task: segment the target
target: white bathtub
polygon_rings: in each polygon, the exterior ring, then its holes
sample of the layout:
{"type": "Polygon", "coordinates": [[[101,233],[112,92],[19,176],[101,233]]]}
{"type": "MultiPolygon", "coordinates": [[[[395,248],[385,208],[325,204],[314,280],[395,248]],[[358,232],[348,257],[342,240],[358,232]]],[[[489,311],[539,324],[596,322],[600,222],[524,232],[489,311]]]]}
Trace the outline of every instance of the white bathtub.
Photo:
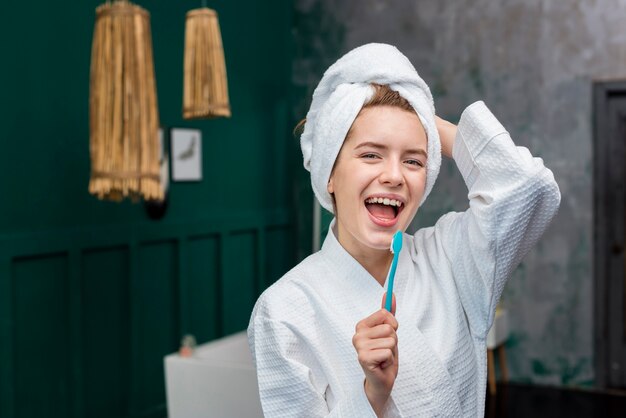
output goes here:
{"type": "Polygon", "coordinates": [[[164,360],[166,381],[167,403],[169,418],[203,418],[207,417],[224,418],[263,418],[258,392],[256,373],[248,346],[246,333],[244,331],[197,347],[192,358],[183,358],[176,353],[166,356],[164,360]]]}

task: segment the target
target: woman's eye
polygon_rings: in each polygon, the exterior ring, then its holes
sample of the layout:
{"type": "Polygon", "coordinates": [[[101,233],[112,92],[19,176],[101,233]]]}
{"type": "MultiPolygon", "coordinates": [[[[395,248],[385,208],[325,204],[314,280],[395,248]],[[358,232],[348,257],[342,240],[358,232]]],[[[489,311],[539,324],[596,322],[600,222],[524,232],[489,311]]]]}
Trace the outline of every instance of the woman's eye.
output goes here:
{"type": "Polygon", "coordinates": [[[407,160],[407,163],[420,167],[422,167],[425,165],[419,160],[407,160]]]}
{"type": "Polygon", "coordinates": [[[369,159],[374,159],[379,157],[375,154],[369,153],[368,154],[364,154],[363,153],[362,158],[369,159]]]}

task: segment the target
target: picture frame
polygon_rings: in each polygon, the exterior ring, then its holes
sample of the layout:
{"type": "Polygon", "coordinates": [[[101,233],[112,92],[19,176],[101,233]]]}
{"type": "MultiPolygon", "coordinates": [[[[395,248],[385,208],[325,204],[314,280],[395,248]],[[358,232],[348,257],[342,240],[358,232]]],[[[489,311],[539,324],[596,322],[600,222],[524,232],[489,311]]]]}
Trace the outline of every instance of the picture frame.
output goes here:
{"type": "Polygon", "coordinates": [[[171,180],[175,182],[196,182],[202,180],[202,133],[200,129],[177,128],[172,128],[170,132],[170,144],[171,180]]]}

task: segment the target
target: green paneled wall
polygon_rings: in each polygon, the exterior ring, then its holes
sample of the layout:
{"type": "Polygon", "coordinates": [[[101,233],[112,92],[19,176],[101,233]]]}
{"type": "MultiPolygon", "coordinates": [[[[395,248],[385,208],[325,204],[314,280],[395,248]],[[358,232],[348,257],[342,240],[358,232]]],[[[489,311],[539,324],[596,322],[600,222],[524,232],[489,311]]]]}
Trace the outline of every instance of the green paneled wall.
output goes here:
{"type": "Polygon", "coordinates": [[[140,271],[138,287],[141,293],[138,303],[139,309],[133,314],[139,323],[138,344],[139,355],[137,356],[138,366],[137,387],[140,394],[137,407],[141,411],[149,410],[152,406],[160,404],[165,397],[164,384],[164,369],[154,366],[162,361],[162,353],[170,351],[177,346],[179,339],[177,310],[176,261],[176,242],[168,241],[142,244],[138,248],[138,267],[140,271]]]}
{"type": "Polygon", "coordinates": [[[217,277],[220,273],[219,268],[220,263],[219,242],[219,235],[210,235],[202,237],[195,237],[188,242],[184,265],[187,269],[186,280],[181,288],[181,297],[186,298],[187,302],[186,316],[183,322],[185,326],[181,333],[185,334],[193,331],[196,338],[200,341],[209,341],[219,336],[219,325],[212,318],[218,318],[220,302],[218,281],[214,280],[205,280],[208,271],[217,277]]]}
{"type": "Polygon", "coordinates": [[[19,372],[14,374],[15,390],[18,416],[44,416],[52,412],[57,416],[68,416],[70,411],[71,383],[67,371],[70,365],[70,360],[67,355],[70,348],[69,333],[66,324],[70,314],[67,294],[63,291],[68,288],[68,265],[67,254],[47,254],[37,257],[16,259],[13,265],[13,280],[15,284],[13,292],[15,330],[13,340],[14,346],[20,348],[14,352],[14,368],[19,372]]]}
{"type": "Polygon", "coordinates": [[[242,326],[246,326],[256,298],[258,278],[255,269],[257,262],[255,231],[238,231],[229,236],[224,249],[226,270],[220,293],[223,312],[222,327],[225,333],[229,334],[241,329],[242,326]]]}
{"type": "Polygon", "coordinates": [[[5,4],[2,15],[8,17],[0,27],[4,58],[0,71],[3,87],[0,111],[2,150],[0,157],[0,406],[0,417],[162,417],[166,415],[163,356],[176,350],[183,334],[192,333],[201,343],[245,328],[257,295],[295,263],[294,231],[289,180],[292,166],[288,161],[301,156],[292,142],[289,123],[291,7],[290,2],[212,1],[206,3],[218,11],[224,44],[233,118],[204,121],[182,121],[182,73],[185,13],[202,2],[181,0],[138,2],[151,13],[158,99],[162,127],[193,127],[203,131],[203,182],[171,184],[169,210],[161,221],[148,220],[142,204],[101,202],[87,193],[90,167],[88,113],[90,52],[97,1],[61,3],[39,2],[5,4]]]}
{"type": "Polygon", "coordinates": [[[124,416],[127,409],[131,366],[128,354],[131,327],[128,319],[130,315],[130,301],[128,289],[129,277],[129,262],[128,247],[118,247],[84,251],[82,259],[82,275],[85,279],[82,284],[83,318],[82,322],[83,338],[83,366],[85,415],[91,417],[124,416]]]}

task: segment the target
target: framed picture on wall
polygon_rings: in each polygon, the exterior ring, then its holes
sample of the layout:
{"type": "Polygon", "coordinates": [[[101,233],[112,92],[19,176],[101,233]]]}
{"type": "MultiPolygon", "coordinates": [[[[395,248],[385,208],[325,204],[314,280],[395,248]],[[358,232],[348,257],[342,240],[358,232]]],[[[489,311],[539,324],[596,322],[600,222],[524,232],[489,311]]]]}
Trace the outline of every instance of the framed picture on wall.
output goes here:
{"type": "Polygon", "coordinates": [[[200,130],[180,128],[172,128],[170,140],[171,142],[171,151],[170,156],[172,168],[172,174],[171,179],[178,182],[185,181],[202,181],[202,152],[201,143],[202,135],[200,130]]]}

